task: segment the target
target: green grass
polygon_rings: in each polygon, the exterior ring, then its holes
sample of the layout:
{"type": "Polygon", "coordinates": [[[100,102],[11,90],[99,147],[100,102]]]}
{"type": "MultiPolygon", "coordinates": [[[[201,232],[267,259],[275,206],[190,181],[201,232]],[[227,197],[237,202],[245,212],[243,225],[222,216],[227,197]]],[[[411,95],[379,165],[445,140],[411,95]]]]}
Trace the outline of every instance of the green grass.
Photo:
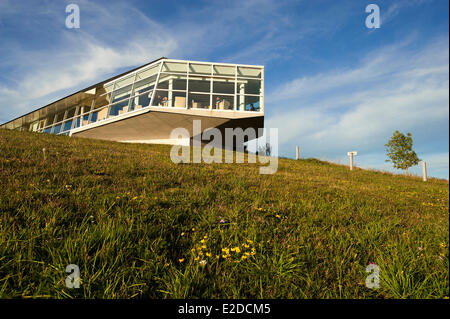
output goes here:
{"type": "Polygon", "coordinates": [[[124,144],[69,137],[0,130],[0,297],[113,298],[445,298],[449,296],[449,186],[447,181],[434,179],[424,183],[420,179],[358,169],[350,172],[347,167],[314,160],[280,160],[277,174],[259,175],[259,164],[172,164],[169,155],[170,146],[124,144]],[[81,273],[81,286],[78,290],[65,288],[66,267],[69,263],[79,265],[81,273]],[[380,266],[380,289],[369,289],[365,286],[366,268],[370,261],[380,266]]]}

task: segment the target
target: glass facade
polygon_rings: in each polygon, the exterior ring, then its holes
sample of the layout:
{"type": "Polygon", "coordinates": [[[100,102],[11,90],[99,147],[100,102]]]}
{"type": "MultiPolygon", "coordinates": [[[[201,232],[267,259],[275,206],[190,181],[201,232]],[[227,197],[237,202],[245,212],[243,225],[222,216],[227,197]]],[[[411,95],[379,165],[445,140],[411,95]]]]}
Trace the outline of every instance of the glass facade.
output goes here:
{"type": "Polygon", "coordinates": [[[241,65],[161,59],[151,64],[130,72],[109,82],[99,84],[83,92],[79,92],[74,95],[54,103],[54,107],[48,105],[46,113],[27,123],[18,121],[15,127],[5,127],[40,132],[58,134],[69,134],[71,130],[109,119],[126,116],[130,112],[134,114],[145,108],[151,107],[160,108],[177,108],[201,110],[212,110],[232,112],[264,112],[264,68],[260,66],[245,66],[241,65]]]}

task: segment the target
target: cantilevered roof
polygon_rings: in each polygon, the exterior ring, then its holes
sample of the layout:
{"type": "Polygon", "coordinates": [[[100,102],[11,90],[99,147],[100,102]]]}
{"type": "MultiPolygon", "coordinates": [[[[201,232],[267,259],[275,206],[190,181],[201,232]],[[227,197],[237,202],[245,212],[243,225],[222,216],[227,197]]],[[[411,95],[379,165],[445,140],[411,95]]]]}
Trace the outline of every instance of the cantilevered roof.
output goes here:
{"type": "Polygon", "coordinates": [[[0,128],[6,127],[8,124],[12,124],[15,122],[22,122],[24,119],[26,122],[30,122],[41,117],[44,114],[51,113],[50,107],[54,107],[56,112],[60,107],[67,106],[68,102],[74,101],[75,103],[82,100],[88,95],[90,94],[86,92],[91,90],[98,86],[108,82],[110,82],[127,74],[152,64],[160,60],[167,59],[166,57],[161,57],[150,62],[109,78],[85,88],[78,91],[46,105],[35,110],[15,118],[14,119],[2,124],[0,124],[0,128]]]}

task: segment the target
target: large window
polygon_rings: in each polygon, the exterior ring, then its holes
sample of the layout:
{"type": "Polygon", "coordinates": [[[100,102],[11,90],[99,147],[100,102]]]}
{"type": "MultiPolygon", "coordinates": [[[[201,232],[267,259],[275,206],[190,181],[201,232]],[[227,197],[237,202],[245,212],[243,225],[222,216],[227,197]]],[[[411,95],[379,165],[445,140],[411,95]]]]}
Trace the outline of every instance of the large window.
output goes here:
{"type": "Polygon", "coordinates": [[[264,79],[263,68],[228,64],[165,60],[138,70],[109,82],[100,84],[84,92],[77,104],[63,110],[50,114],[38,121],[29,124],[29,130],[50,133],[62,134],[76,128],[151,106],[156,107],[165,107],[233,111],[263,112],[264,79]]]}

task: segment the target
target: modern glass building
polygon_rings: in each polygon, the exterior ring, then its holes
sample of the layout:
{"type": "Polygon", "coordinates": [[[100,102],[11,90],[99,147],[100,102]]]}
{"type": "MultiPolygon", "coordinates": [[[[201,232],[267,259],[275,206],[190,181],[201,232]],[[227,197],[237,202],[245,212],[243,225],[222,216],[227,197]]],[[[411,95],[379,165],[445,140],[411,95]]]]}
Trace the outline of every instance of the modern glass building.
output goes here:
{"type": "Polygon", "coordinates": [[[202,121],[202,130],[215,126],[222,131],[226,128],[246,127],[262,128],[264,121],[264,66],[189,61],[161,58],[145,65],[111,78],[68,96],[15,119],[0,126],[1,128],[22,130],[45,133],[85,137],[126,142],[157,143],[174,144],[169,135],[174,128],[184,127],[192,134],[192,121],[197,119],[202,121]]]}

